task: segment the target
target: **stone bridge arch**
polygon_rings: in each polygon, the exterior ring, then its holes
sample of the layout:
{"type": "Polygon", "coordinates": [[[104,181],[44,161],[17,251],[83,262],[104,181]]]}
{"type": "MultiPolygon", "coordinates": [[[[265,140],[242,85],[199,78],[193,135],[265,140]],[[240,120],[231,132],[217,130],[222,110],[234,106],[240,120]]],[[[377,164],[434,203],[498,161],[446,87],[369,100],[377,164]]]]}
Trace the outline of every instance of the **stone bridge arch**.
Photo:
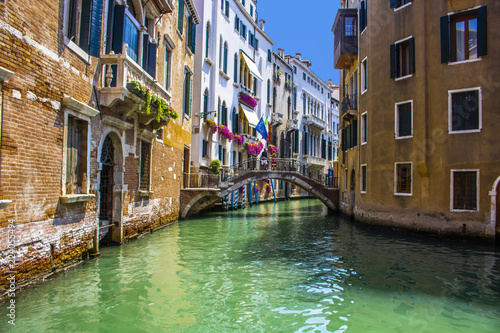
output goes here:
{"type": "Polygon", "coordinates": [[[254,170],[225,182],[221,182],[218,189],[181,189],[181,196],[180,218],[184,219],[190,216],[198,213],[214,205],[217,201],[244,186],[253,182],[269,179],[275,179],[285,181],[303,189],[322,202],[331,212],[338,212],[339,196],[339,192],[338,188],[327,188],[310,178],[305,176],[298,172],[290,171],[280,171],[254,170]]]}

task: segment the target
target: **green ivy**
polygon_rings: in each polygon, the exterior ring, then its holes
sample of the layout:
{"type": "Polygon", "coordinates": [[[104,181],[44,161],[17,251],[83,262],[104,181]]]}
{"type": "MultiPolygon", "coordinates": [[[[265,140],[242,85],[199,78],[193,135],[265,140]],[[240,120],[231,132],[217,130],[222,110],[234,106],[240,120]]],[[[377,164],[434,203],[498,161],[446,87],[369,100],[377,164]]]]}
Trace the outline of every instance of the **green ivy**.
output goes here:
{"type": "Polygon", "coordinates": [[[176,120],[178,117],[178,113],[162,98],[155,94],[152,94],[149,88],[142,86],[140,82],[135,80],[131,80],[133,81],[127,82],[133,85],[132,90],[137,93],[143,96],[147,100],[141,112],[146,114],[150,114],[151,110],[151,105],[155,106],[157,110],[156,120],[159,122],[163,119],[171,118],[176,120]]]}

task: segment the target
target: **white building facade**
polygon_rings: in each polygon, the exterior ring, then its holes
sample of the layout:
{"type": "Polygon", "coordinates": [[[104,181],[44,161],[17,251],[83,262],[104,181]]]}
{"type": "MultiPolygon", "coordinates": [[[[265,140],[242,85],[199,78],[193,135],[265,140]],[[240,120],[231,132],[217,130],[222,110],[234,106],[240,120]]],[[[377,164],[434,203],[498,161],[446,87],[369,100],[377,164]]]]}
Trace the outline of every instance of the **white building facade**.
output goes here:
{"type": "Polygon", "coordinates": [[[196,37],[197,51],[195,55],[195,78],[193,92],[192,164],[191,169],[204,173],[212,160],[217,159],[225,166],[233,165],[253,155],[245,148],[245,142],[258,145],[266,146],[266,140],[254,130],[260,118],[271,119],[272,63],[272,47],[274,43],[264,31],[264,21],[257,22],[257,2],[252,0],[241,1],[237,0],[195,0],[196,7],[199,11],[201,23],[197,26],[196,37]],[[216,124],[220,128],[213,130],[216,124]]]}
{"type": "Polygon", "coordinates": [[[333,88],[319,78],[310,68],[312,64],[310,60],[305,60],[301,59],[301,54],[297,52],[296,56],[285,55],[285,59],[293,69],[294,81],[294,93],[296,90],[296,107],[295,111],[298,124],[299,136],[298,152],[295,150],[293,156],[299,159],[308,166],[309,170],[313,172],[327,173],[330,166],[328,162],[333,160],[333,141],[334,139],[333,132],[328,130],[334,125],[329,123],[332,118],[328,117],[332,110],[332,106],[331,99],[333,88]]]}

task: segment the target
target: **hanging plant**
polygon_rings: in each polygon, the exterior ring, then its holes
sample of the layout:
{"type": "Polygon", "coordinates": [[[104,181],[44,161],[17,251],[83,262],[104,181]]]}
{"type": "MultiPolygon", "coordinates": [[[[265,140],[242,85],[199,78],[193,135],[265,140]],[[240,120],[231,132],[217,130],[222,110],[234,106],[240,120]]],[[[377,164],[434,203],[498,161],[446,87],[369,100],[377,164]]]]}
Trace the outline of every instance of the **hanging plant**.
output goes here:
{"type": "Polygon", "coordinates": [[[213,133],[216,133],[218,129],[218,127],[214,120],[211,119],[207,119],[205,122],[205,123],[213,133]]]}
{"type": "Polygon", "coordinates": [[[256,156],[260,154],[263,148],[263,144],[260,142],[257,144],[246,142],[244,147],[249,155],[256,156]]]}
{"type": "Polygon", "coordinates": [[[222,124],[218,126],[219,134],[221,135],[230,141],[233,139],[234,135],[225,125],[222,124]]]}
{"type": "Polygon", "coordinates": [[[234,133],[234,138],[236,141],[238,145],[242,145],[244,140],[243,141],[243,137],[241,135],[235,134],[234,133]]]}
{"type": "Polygon", "coordinates": [[[221,164],[220,160],[216,159],[210,161],[209,172],[212,174],[219,174],[221,168],[221,164]]]}
{"type": "Polygon", "coordinates": [[[164,99],[155,94],[152,94],[149,88],[141,85],[139,81],[133,80],[127,83],[132,86],[132,91],[142,96],[146,101],[144,106],[141,111],[141,112],[149,115],[151,112],[151,107],[152,105],[156,108],[157,112],[156,119],[159,123],[162,120],[169,118],[176,119],[178,118],[178,113],[173,109],[171,105],[167,103],[164,99]]]}
{"type": "Polygon", "coordinates": [[[257,100],[253,98],[253,97],[243,92],[240,92],[238,96],[240,102],[247,105],[252,108],[256,108],[255,107],[257,104],[257,100]]]}
{"type": "Polygon", "coordinates": [[[277,147],[273,145],[268,145],[268,149],[273,153],[276,153],[277,151],[277,147]]]}

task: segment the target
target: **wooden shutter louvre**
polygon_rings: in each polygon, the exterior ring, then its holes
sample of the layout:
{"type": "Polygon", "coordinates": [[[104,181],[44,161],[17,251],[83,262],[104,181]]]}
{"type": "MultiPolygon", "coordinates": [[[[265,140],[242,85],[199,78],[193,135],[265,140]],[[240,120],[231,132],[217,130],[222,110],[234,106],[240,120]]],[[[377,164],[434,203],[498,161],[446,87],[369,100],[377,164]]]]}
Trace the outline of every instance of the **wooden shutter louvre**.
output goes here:
{"type": "Polygon", "coordinates": [[[391,46],[390,44],[390,77],[392,78],[396,78],[397,76],[397,65],[396,50],[397,46],[396,44],[392,44],[391,46]]]}
{"type": "Polygon", "coordinates": [[[440,18],[441,45],[441,63],[446,63],[450,62],[451,58],[451,52],[450,23],[450,17],[447,15],[440,18]]]}
{"type": "Polygon", "coordinates": [[[156,62],[157,44],[155,43],[149,43],[148,49],[148,56],[147,71],[153,78],[154,80],[156,77],[156,62]]]}
{"type": "Polygon", "coordinates": [[[487,6],[484,6],[477,9],[478,31],[478,57],[487,55],[487,6]]]}
{"type": "Polygon", "coordinates": [[[91,56],[98,57],[100,56],[101,42],[102,12],[103,14],[103,0],[93,0],[91,19],[90,40],[89,53],[91,56]]]}

